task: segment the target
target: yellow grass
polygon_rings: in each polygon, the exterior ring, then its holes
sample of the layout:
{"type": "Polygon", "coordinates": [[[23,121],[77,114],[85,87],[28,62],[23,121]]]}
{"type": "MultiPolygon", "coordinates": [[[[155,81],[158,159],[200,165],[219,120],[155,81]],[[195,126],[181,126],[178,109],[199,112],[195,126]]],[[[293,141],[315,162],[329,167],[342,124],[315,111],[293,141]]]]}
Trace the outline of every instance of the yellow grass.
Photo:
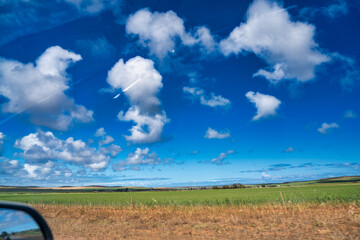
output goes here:
{"type": "Polygon", "coordinates": [[[59,240],[66,239],[171,239],[360,239],[360,206],[353,204],[323,204],[319,205],[297,204],[292,206],[272,205],[263,205],[247,207],[225,206],[193,206],[131,207],[92,207],[88,206],[34,205],[45,217],[53,231],[55,238],[59,240]]]}

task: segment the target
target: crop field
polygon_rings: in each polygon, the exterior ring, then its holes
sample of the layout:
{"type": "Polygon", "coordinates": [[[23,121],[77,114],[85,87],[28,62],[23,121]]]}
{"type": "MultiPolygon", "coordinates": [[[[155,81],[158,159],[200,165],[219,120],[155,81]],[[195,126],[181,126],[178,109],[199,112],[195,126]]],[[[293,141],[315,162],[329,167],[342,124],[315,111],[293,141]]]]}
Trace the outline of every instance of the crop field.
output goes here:
{"type": "Polygon", "coordinates": [[[23,202],[31,205],[41,212],[49,224],[56,239],[211,239],[360,239],[360,185],[358,181],[345,182],[338,180],[321,183],[313,182],[282,184],[278,187],[206,190],[151,191],[117,192],[103,192],[101,188],[85,189],[83,193],[78,189],[74,192],[65,187],[64,191],[48,189],[28,189],[24,191],[13,189],[0,188],[0,200],[23,202]]]}
{"type": "Polygon", "coordinates": [[[284,207],[282,204],[270,205],[237,206],[233,205],[205,206],[138,206],[134,207],[128,206],[117,207],[111,206],[94,206],[34,205],[47,220],[57,240],[68,239],[360,239],[360,206],[352,203],[342,204],[306,204],[300,203],[284,207]]]}
{"type": "Polygon", "coordinates": [[[199,190],[171,191],[128,192],[124,192],[62,193],[43,192],[39,193],[5,192],[0,192],[0,200],[22,202],[32,204],[52,204],[75,205],[90,205],[125,206],[130,205],[159,206],[180,205],[178,206],[201,205],[248,205],[290,203],[326,203],[330,202],[337,203],[341,203],[352,202],[360,204],[360,183],[349,183],[347,184],[340,184],[308,185],[292,187],[254,188],[240,189],[199,190]]]}

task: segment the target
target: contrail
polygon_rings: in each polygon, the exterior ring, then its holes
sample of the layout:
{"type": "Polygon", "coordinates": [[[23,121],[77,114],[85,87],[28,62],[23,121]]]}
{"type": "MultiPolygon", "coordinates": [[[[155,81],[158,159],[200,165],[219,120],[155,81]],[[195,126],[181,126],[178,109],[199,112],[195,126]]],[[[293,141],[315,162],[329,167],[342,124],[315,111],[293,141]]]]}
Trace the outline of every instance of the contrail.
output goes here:
{"type": "Polygon", "coordinates": [[[295,8],[298,6],[296,5],[292,5],[286,8],[282,8],[276,11],[269,12],[264,14],[264,15],[277,13],[280,12],[286,11],[290,9],[295,8]]]}
{"type": "MultiPolygon", "coordinates": [[[[13,118],[29,109],[30,108],[41,103],[54,96],[62,92],[66,91],[69,87],[68,86],[55,92],[54,93],[49,95],[35,103],[31,104],[17,112],[12,114],[6,118],[1,120],[0,122],[0,126],[4,124],[13,118]]],[[[92,82],[93,81],[97,78],[94,78],[104,72],[108,71],[108,67],[103,67],[98,71],[93,74],[84,77],[76,81],[73,81],[73,86],[77,85],[84,81],[84,80],[88,79],[92,77],[93,78],[92,82]]]]}
{"type": "Polygon", "coordinates": [[[125,92],[129,90],[131,88],[141,80],[143,79],[140,78],[134,82],[124,89],[123,92],[125,92]]]}
{"type": "Polygon", "coordinates": [[[48,99],[58,94],[63,92],[69,88],[67,87],[61,89],[60,90],[53,93],[40,100],[39,101],[29,105],[17,112],[6,118],[1,121],[0,122],[0,126],[2,125],[13,118],[29,109],[30,108],[34,106],[42,103],[48,99]]]}

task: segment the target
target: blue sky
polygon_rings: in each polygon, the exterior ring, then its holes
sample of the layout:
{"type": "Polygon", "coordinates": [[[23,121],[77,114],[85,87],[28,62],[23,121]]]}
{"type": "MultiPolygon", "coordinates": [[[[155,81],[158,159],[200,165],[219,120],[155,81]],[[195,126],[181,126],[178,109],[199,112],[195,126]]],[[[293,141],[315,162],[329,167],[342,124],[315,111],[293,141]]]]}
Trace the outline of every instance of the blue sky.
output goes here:
{"type": "Polygon", "coordinates": [[[316,1],[274,1],[266,0],[244,1],[125,1],[69,0],[44,2],[15,0],[0,3],[0,185],[33,185],[50,186],[103,184],[108,185],[171,186],[228,184],[236,182],[247,183],[278,182],[360,174],[360,139],[359,115],[360,53],[360,2],[340,0],[316,1]]]}

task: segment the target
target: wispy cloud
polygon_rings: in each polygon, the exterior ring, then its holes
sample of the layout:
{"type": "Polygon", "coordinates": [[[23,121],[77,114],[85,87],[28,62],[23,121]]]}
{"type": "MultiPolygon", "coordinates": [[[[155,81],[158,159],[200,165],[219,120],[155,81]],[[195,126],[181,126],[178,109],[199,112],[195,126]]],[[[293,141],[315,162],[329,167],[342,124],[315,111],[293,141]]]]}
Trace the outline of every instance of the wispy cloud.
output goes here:
{"type": "Polygon", "coordinates": [[[91,55],[95,57],[108,57],[112,55],[116,52],[116,48],[108,42],[108,40],[104,37],[99,37],[101,38],[94,39],[78,40],[77,39],[76,44],[84,53],[88,53],[91,55]]]}
{"type": "Polygon", "coordinates": [[[350,168],[354,170],[360,169],[360,162],[346,163],[337,163],[319,164],[310,162],[306,162],[301,164],[295,165],[288,163],[284,163],[269,165],[268,167],[259,169],[253,169],[238,171],[235,173],[254,173],[271,172],[284,170],[291,169],[307,168],[324,167],[345,168],[350,168]]]}
{"type": "Polygon", "coordinates": [[[340,127],[339,126],[337,123],[329,123],[331,124],[326,123],[322,123],[321,127],[317,129],[320,133],[325,134],[329,133],[332,129],[336,129],[340,127]]]}
{"type": "Polygon", "coordinates": [[[347,110],[346,112],[345,110],[343,117],[346,118],[352,119],[353,118],[357,118],[358,116],[358,114],[352,110],[347,110]]]}
{"type": "Polygon", "coordinates": [[[334,19],[337,17],[345,15],[348,13],[349,8],[348,4],[346,0],[334,0],[332,2],[334,3],[330,4],[327,4],[327,6],[319,7],[308,7],[301,9],[300,13],[299,14],[304,17],[308,19],[310,18],[314,18],[317,16],[321,15],[326,16],[330,19],[334,19]]]}
{"type": "Polygon", "coordinates": [[[205,90],[197,87],[183,87],[183,92],[191,96],[196,99],[199,99],[201,104],[206,106],[213,107],[225,107],[230,106],[231,102],[227,99],[223,97],[220,95],[216,95],[212,92],[209,94],[206,93],[205,90]]]}
{"type": "Polygon", "coordinates": [[[290,146],[288,147],[288,148],[283,151],[289,153],[296,151],[295,150],[292,146],[290,146]]]}
{"type": "Polygon", "coordinates": [[[229,138],[230,136],[230,132],[228,131],[218,131],[213,129],[209,127],[204,137],[210,139],[220,139],[229,138]]]}
{"type": "Polygon", "coordinates": [[[211,161],[205,161],[205,163],[209,163],[217,165],[222,165],[230,163],[226,161],[227,156],[231,154],[233,154],[236,152],[233,150],[229,150],[229,151],[222,153],[218,156],[215,158],[211,159],[211,161]]]}

